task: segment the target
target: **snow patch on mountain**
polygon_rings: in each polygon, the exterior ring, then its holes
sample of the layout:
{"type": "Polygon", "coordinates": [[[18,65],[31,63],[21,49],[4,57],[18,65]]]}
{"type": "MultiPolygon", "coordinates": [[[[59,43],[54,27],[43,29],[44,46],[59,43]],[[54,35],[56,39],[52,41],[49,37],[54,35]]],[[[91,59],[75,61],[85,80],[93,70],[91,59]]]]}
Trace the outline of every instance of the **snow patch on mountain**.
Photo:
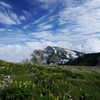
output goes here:
{"type": "Polygon", "coordinates": [[[84,53],[72,50],[68,49],[66,49],[59,47],[53,46],[49,46],[47,47],[43,50],[35,50],[32,55],[31,62],[32,63],[48,64],[52,63],[55,64],[65,64],[70,60],[74,59],[80,56],[83,56],[84,54],[84,53]]]}

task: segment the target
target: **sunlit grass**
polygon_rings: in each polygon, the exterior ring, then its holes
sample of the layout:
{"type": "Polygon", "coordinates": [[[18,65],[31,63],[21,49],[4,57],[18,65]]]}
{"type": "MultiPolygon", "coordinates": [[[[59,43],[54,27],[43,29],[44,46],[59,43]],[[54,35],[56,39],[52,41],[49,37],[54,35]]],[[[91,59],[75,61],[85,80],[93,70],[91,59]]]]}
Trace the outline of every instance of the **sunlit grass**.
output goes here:
{"type": "Polygon", "coordinates": [[[6,85],[8,86],[5,87],[0,89],[0,100],[41,100],[82,100],[99,100],[100,98],[100,67],[93,67],[75,66],[62,66],[56,67],[58,66],[39,65],[21,64],[17,64],[9,63],[1,61],[0,64],[0,80],[2,81],[3,76],[6,75],[10,75],[12,80],[12,82],[6,85]]]}

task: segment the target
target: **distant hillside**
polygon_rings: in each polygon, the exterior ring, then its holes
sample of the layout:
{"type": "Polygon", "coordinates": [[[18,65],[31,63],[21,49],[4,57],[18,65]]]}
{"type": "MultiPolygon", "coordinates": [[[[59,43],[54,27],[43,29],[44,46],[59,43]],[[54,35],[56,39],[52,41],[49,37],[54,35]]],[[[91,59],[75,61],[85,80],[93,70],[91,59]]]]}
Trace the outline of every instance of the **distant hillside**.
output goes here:
{"type": "Polygon", "coordinates": [[[85,54],[85,55],[80,57],[68,62],[68,65],[75,65],[88,66],[99,66],[100,64],[100,53],[92,53],[90,54],[85,54]]]}

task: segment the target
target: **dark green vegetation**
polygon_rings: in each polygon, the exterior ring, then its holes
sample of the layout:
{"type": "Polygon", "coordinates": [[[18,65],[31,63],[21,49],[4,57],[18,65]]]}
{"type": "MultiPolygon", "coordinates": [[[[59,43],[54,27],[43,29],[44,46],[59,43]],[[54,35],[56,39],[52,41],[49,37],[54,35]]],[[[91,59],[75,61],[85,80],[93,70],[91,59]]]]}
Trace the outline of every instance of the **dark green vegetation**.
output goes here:
{"type": "MultiPolygon", "coordinates": [[[[100,98],[100,67],[91,67],[71,66],[67,66],[63,67],[59,66],[60,67],[53,66],[39,65],[21,64],[8,63],[3,61],[0,61],[0,79],[2,82],[2,76],[5,75],[10,75],[12,79],[12,82],[8,84],[7,85],[6,87],[2,88],[0,88],[0,100],[72,100],[99,100],[100,98]]],[[[0,83],[0,86],[4,85],[0,83]]]]}
{"type": "Polygon", "coordinates": [[[74,65],[87,66],[100,66],[100,53],[93,53],[91,54],[87,54],[76,59],[68,62],[68,65],[74,65]]]}

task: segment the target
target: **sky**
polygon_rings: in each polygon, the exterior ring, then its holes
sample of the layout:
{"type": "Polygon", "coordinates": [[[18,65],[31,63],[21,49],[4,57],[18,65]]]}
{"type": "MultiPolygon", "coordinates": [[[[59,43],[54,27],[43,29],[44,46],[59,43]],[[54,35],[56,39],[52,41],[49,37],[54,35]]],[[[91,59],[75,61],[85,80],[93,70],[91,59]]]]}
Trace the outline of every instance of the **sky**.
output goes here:
{"type": "Polygon", "coordinates": [[[56,46],[70,49],[74,50],[78,50],[78,51],[87,53],[100,52],[100,0],[0,0],[0,59],[5,60],[11,62],[20,62],[24,59],[29,58],[32,52],[36,49],[43,49],[47,46],[56,46]]]}

